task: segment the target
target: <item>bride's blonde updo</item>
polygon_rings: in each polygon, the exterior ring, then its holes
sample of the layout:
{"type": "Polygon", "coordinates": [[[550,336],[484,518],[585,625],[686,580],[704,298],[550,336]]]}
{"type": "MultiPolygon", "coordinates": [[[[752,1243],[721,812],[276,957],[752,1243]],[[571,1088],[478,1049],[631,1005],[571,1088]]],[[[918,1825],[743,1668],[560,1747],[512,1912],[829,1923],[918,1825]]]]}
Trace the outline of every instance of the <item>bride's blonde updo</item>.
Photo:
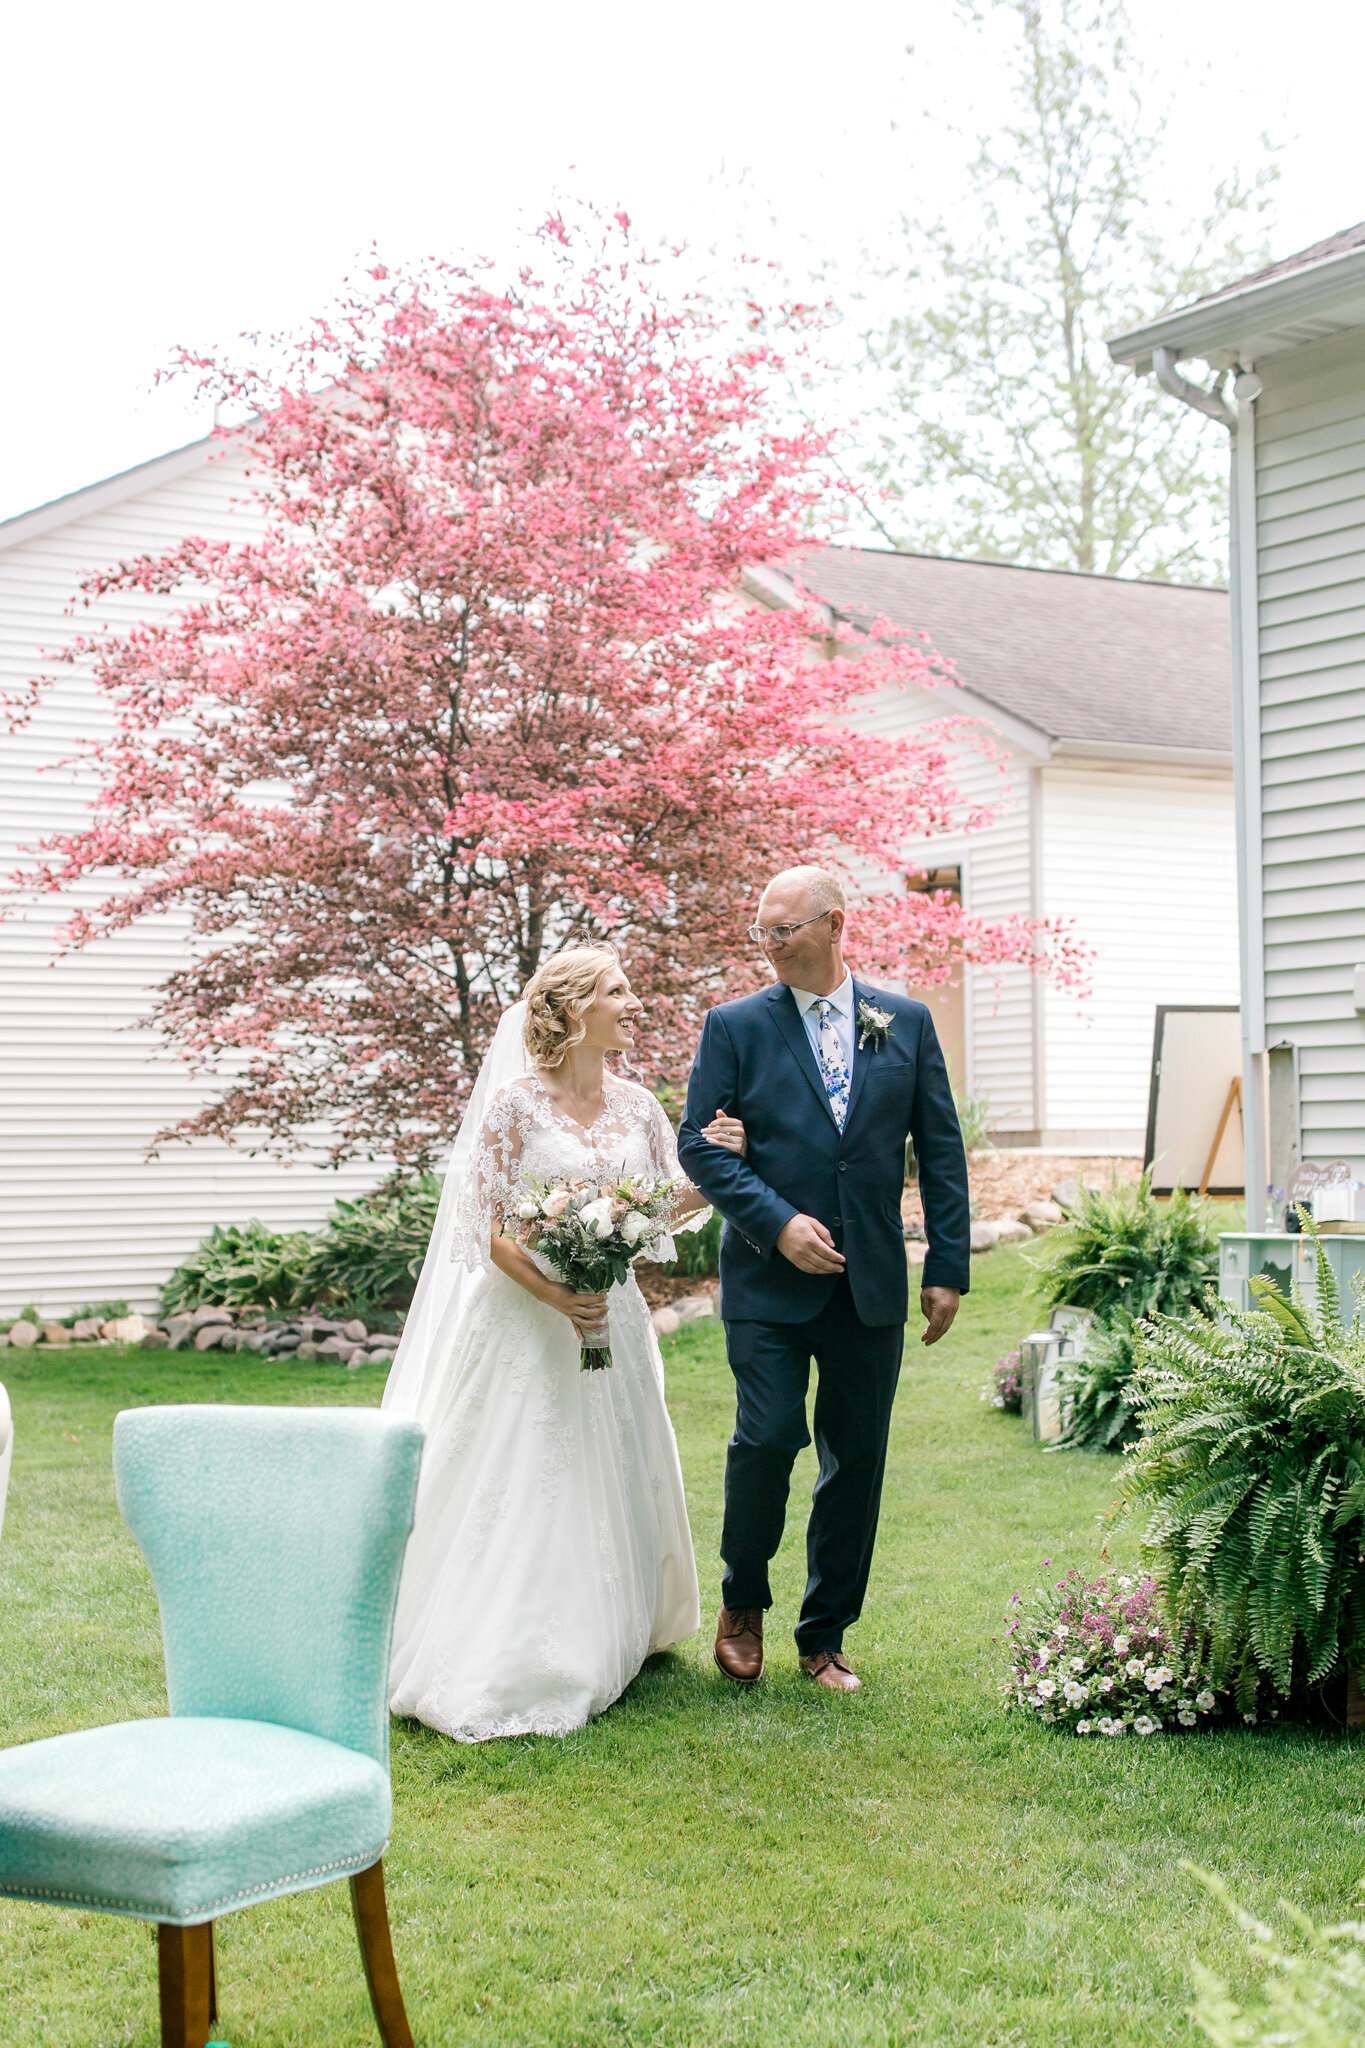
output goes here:
{"type": "Polygon", "coordinates": [[[605,972],[621,964],[614,946],[577,946],[556,954],[536,971],[522,992],[528,1008],[523,1037],[527,1054],[536,1068],[553,1069],[561,1065],[568,1051],[586,1036],[585,1013],[592,1005],[599,982],[605,972]]]}

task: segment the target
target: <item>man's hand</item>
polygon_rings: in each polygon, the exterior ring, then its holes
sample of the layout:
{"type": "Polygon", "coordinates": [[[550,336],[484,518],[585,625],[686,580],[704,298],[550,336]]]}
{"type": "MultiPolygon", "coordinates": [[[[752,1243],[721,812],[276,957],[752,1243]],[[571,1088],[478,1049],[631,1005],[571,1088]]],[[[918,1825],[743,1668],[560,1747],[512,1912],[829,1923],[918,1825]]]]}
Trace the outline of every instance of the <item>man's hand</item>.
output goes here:
{"type": "Polygon", "coordinates": [[[830,1233],[824,1225],[811,1216],[799,1214],[789,1219],[776,1240],[776,1249],[802,1272],[822,1275],[837,1274],[845,1268],[845,1258],[835,1247],[830,1233]]]}
{"type": "Polygon", "coordinates": [[[920,1341],[925,1345],[931,1345],[939,1340],[950,1328],[957,1313],[961,1297],[958,1289],[940,1286],[934,1286],[921,1289],[921,1310],[926,1319],[926,1326],[920,1341]]]}

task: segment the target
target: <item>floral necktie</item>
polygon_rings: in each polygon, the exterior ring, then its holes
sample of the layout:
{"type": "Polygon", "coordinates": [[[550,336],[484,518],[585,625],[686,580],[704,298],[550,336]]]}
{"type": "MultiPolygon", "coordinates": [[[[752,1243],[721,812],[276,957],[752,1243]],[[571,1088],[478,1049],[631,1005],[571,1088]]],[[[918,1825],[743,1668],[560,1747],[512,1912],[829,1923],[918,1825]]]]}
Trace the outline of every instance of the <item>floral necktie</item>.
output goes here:
{"type": "Polygon", "coordinates": [[[839,1130],[843,1130],[848,1108],[851,1079],[842,1044],[832,1018],[832,1004],[828,998],[821,998],[816,1005],[819,1021],[817,1036],[818,1059],[830,1106],[839,1130]]]}

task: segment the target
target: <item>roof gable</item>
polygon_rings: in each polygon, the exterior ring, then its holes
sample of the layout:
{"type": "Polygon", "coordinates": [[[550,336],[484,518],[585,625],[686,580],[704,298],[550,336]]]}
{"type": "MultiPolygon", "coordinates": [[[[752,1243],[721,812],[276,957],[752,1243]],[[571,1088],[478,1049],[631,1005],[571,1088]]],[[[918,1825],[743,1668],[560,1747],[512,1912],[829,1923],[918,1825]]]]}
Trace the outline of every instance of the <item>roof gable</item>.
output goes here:
{"type": "Polygon", "coordinates": [[[1098,752],[1169,750],[1221,758],[1231,751],[1231,678],[1228,597],[1224,590],[1030,569],[1012,565],[867,549],[831,548],[804,558],[798,572],[808,588],[857,629],[866,631],[879,614],[910,632],[923,632],[972,693],[1057,742],[1088,743],[1098,752]]]}

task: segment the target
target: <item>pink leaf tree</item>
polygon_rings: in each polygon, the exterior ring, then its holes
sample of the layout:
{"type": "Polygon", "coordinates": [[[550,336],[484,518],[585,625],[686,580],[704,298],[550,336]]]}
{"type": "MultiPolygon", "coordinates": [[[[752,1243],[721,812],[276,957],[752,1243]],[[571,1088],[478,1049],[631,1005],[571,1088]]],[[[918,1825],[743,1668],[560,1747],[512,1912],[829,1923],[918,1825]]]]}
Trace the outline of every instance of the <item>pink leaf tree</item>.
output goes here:
{"type": "Polygon", "coordinates": [[[38,848],[37,887],[56,892],[98,873],[111,892],[65,928],[75,946],[172,907],[188,912],[197,944],[155,996],[151,1021],[217,1089],[208,1106],[165,1136],[215,1135],[287,1153],[307,1127],[327,1126],[334,1159],[385,1154],[418,1165],[442,1153],[498,1016],[548,951],[584,934],[612,938],[650,1009],[640,1073],[657,1084],[684,1077],[704,1008],[767,978],[743,935],[765,878],[808,858],[896,878],[858,904],[852,948],[860,972],[924,986],[971,964],[1017,963],[1077,983],[1082,954],[1064,927],[1022,918],[991,924],[906,885],[906,845],[928,833],[987,822],[953,785],[954,719],[896,738],[853,732],[843,720],[877,688],[952,684],[949,671],[919,639],[872,635],[861,659],[819,659],[816,607],[771,612],[741,599],[744,568],[805,554],[830,502],[823,441],[774,417],[774,358],[766,344],[726,349],[694,305],[665,306],[623,219],[588,239],[551,220],[539,264],[502,289],[483,271],[433,263],[403,275],[378,267],[268,375],[186,357],[208,386],[251,416],[231,437],[247,446],[265,531],[249,545],[190,540],[91,579],[88,604],[112,591],[175,594],[165,622],[82,636],[68,658],[90,663],[115,709],[115,733],[96,750],[101,787],[84,827],[38,848]]]}

